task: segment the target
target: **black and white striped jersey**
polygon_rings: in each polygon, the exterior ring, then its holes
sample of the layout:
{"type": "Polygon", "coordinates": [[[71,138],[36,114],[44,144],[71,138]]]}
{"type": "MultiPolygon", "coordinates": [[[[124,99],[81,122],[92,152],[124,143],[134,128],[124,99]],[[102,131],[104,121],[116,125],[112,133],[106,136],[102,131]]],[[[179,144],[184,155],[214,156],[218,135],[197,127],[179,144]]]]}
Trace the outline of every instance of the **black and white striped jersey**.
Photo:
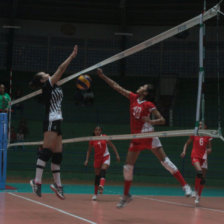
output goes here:
{"type": "Polygon", "coordinates": [[[63,97],[63,93],[62,88],[56,85],[56,83],[53,87],[49,78],[48,81],[45,82],[43,87],[42,88],[42,95],[45,105],[45,121],[49,121],[62,120],[62,114],[61,105],[63,97]]]}

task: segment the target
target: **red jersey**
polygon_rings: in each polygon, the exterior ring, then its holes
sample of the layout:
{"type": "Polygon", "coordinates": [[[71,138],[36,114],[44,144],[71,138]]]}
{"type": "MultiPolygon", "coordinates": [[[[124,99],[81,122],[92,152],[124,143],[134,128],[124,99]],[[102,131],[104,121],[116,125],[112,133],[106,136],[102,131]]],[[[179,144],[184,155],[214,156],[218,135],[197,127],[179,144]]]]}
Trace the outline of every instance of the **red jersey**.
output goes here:
{"type": "Polygon", "coordinates": [[[207,153],[206,149],[209,142],[210,141],[212,140],[212,137],[206,136],[192,136],[189,138],[191,138],[193,142],[193,146],[191,154],[191,157],[205,159],[207,159],[207,153]]]}
{"type": "MultiPolygon", "coordinates": [[[[109,151],[107,145],[107,141],[105,140],[93,140],[88,143],[94,148],[94,158],[97,159],[98,159],[105,156],[109,155],[109,151]]],[[[105,135],[100,135],[103,136],[107,136],[105,135]]]]}
{"type": "Polygon", "coordinates": [[[131,133],[137,133],[153,131],[153,127],[148,122],[144,122],[141,118],[146,116],[149,117],[152,110],[156,109],[156,107],[152,102],[144,100],[142,101],[141,102],[138,98],[138,94],[135,94],[131,92],[129,98],[130,96],[130,121],[131,133]]]}

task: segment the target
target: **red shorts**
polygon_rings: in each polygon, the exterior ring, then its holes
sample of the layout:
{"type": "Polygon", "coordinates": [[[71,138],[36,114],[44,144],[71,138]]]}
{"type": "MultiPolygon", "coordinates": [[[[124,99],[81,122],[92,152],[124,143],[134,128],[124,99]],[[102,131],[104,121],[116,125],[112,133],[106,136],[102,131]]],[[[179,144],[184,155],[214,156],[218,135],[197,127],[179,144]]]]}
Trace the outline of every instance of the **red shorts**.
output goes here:
{"type": "Polygon", "coordinates": [[[95,158],[94,161],[94,168],[101,168],[103,164],[111,165],[110,164],[110,154],[107,155],[99,158],[95,158]]]}
{"type": "Polygon", "coordinates": [[[128,151],[135,151],[133,152],[141,151],[147,149],[149,150],[152,149],[152,140],[154,139],[150,138],[145,138],[143,139],[133,139],[130,144],[128,151]]]}
{"type": "Polygon", "coordinates": [[[199,162],[201,167],[207,169],[207,160],[205,159],[193,157],[191,157],[192,165],[194,165],[194,163],[199,162]]]}

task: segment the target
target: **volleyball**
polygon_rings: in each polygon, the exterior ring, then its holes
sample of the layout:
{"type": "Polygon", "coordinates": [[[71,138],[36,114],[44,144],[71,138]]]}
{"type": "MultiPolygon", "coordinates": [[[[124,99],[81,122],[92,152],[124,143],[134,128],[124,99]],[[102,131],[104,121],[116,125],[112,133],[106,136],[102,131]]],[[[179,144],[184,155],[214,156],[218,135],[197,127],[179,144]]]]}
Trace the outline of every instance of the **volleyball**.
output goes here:
{"type": "Polygon", "coordinates": [[[81,90],[86,90],[90,88],[91,86],[92,79],[91,78],[89,75],[82,75],[78,77],[76,81],[76,87],[81,90]]]}

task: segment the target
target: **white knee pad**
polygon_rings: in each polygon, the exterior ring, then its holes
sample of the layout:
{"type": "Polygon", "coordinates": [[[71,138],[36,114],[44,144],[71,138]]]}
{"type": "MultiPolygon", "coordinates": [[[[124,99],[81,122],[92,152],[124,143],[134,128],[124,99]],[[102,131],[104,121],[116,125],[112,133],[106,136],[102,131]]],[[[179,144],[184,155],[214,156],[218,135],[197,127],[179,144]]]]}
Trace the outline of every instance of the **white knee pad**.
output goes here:
{"type": "Polygon", "coordinates": [[[168,157],[166,157],[164,161],[161,161],[161,163],[165,168],[166,169],[172,174],[176,173],[178,170],[176,166],[172,163],[168,157]]]}
{"type": "Polygon", "coordinates": [[[124,165],[123,167],[123,171],[124,179],[128,181],[132,181],[133,179],[133,172],[134,166],[132,165],[126,164],[128,165],[124,165]]]}

